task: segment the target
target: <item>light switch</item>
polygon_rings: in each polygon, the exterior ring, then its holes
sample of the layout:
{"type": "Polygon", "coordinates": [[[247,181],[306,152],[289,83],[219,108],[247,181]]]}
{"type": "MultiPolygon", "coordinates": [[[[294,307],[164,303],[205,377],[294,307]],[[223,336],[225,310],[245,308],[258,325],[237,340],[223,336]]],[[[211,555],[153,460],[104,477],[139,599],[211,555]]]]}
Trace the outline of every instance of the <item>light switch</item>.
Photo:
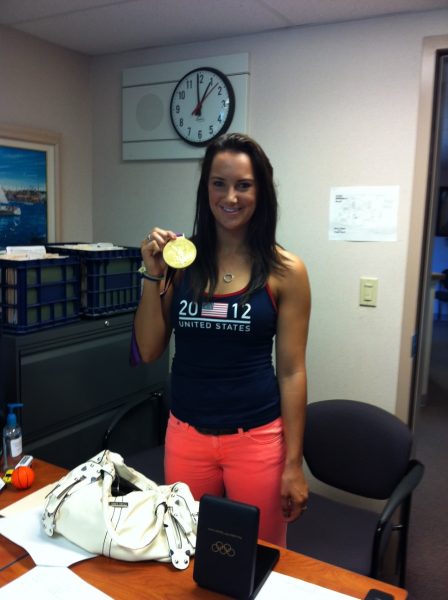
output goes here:
{"type": "Polygon", "coordinates": [[[360,282],[360,293],[359,302],[360,306],[364,306],[377,307],[378,278],[366,277],[361,277],[360,282]]]}

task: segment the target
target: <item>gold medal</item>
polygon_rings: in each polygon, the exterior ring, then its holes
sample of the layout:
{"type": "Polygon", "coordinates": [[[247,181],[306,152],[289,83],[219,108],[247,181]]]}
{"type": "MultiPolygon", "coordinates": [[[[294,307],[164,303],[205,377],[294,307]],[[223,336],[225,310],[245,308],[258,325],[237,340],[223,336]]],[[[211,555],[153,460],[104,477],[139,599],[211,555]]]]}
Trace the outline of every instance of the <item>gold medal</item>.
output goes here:
{"type": "Polygon", "coordinates": [[[165,246],[163,250],[163,257],[166,264],[173,268],[178,269],[186,268],[194,262],[197,252],[194,244],[184,236],[180,236],[174,240],[170,240],[165,246]]]}

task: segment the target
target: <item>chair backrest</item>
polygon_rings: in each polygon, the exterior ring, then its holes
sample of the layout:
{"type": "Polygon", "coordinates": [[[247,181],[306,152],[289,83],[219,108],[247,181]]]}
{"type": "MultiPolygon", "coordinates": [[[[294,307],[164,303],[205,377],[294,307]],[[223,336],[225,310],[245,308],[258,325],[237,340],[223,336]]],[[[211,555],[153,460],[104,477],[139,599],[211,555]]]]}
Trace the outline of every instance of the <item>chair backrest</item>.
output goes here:
{"type": "Polygon", "coordinates": [[[378,499],[387,499],[408,468],[412,446],[412,433],[408,427],[394,415],[376,406],[358,401],[337,399],[315,402],[308,405],[304,441],[304,457],[312,473],[318,480],[342,490],[366,497],[378,499]]]}
{"type": "Polygon", "coordinates": [[[121,454],[126,457],[164,443],[165,433],[169,409],[166,389],[161,388],[151,392],[143,392],[134,400],[117,409],[111,420],[103,437],[102,448],[110,449],[121,454]]]}

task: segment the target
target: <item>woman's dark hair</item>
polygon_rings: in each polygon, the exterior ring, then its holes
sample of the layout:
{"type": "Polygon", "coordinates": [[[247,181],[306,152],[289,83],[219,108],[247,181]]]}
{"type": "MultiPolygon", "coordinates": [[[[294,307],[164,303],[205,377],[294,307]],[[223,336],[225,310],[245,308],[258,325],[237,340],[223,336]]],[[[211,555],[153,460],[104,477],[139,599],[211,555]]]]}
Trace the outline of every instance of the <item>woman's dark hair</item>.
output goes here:
{"type": "Polygon", "coordinates": [[[226,151],[247,154],[251,161],[255,179],[257,192],[256,207],[247,232],[247,242],[252,262],[251,275],[245,297],[264,285],[271,271],[282,272],[283,264],[277,250],[275,237],[276,231],[278,203],[273,178],[273,168],[267,156],[258,143],[245,134],[232,133],[220,136],[208,145],[202,164],[201,174],[197,192],[197,198],[193,234],[193,239],[197,247],[197,258],[191,269],[191,282],[195,297],[200,298],[209,282],[208,296],[212,296],[217,284],[217,266],[216,253],[217,247],[215,219],[210,209],[208,187],[211,168],[213,160],[218,153],[226,151]]]}

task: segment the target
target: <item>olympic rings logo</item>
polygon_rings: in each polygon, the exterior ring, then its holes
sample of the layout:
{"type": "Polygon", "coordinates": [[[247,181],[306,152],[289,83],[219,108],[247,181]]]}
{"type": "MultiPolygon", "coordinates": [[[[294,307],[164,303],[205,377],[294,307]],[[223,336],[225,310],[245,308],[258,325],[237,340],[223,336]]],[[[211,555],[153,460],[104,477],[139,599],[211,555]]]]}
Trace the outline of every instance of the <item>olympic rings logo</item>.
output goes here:
{"type": "Polygon", "coordinates": [[[231,558],[235,557],[236,553],[235,550],[230,544],[221,542],[222,541],[216,541],[218,542],[214,542],[211,546],[211,550],[214,552],[231,558]]]}

